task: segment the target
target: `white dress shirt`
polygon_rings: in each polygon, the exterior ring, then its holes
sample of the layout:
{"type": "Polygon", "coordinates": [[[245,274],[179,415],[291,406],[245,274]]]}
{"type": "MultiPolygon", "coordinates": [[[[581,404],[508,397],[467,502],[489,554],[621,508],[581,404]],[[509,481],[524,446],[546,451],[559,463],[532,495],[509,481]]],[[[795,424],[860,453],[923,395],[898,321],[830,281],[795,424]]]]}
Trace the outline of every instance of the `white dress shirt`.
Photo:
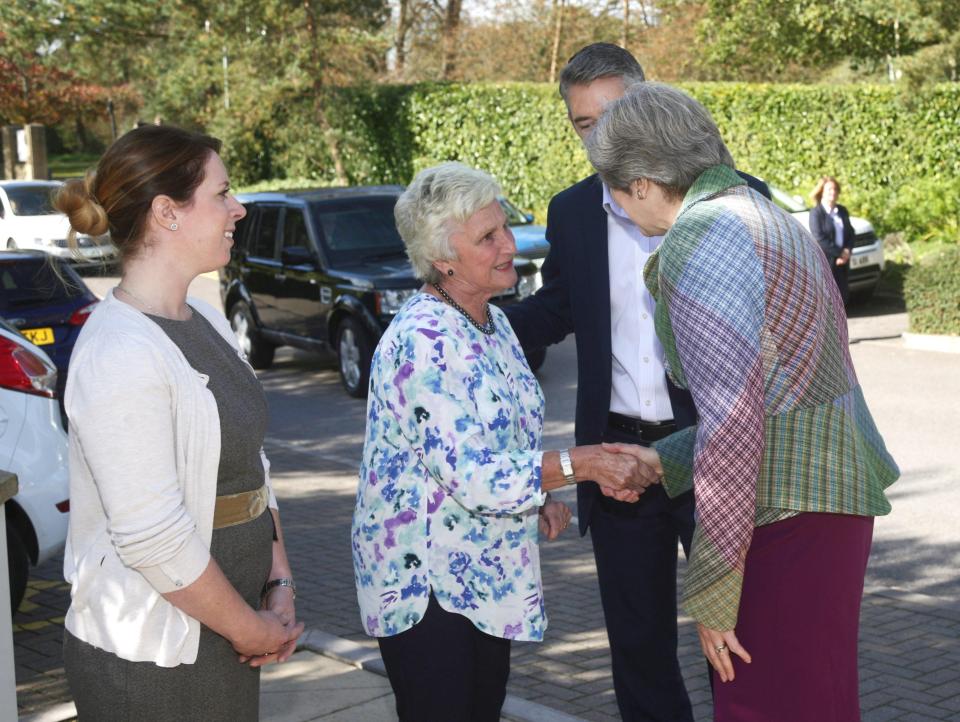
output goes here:
{"type": "Polygon", "coordinates": [[[662,236],[646,237],[611,196],[608,186],[603,184],[603,206],[607,214],[611,315],[612,380],[610,411],[652,422],[671,420],[673,416],[666,381],[663,350],[654,328],[654,300],[644,284],[643,273],[646,262],[662,241],[662,236]]]}
{"type": "Polygon", "coordinates": [[[821,203],[824,209],[828,214],[834,224],[835,234],[835,243],[838,248],[842,248],[844,244],[844,227],[842,218],[839,215],[838,209],[835,205],[832,209],[825,204],[821,203]]]}

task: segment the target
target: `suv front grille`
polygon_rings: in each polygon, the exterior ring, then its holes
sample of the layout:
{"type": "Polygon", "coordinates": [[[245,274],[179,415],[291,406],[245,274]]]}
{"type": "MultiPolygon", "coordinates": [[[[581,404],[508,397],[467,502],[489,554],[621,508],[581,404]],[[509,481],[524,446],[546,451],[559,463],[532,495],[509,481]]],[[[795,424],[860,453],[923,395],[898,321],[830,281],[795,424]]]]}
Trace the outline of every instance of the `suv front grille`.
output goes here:
{"type": "Polygon", "coordinates": [[[854,248],[872,245],[877,242],[876,232],[870,231],[855,235],[854,248]]]}

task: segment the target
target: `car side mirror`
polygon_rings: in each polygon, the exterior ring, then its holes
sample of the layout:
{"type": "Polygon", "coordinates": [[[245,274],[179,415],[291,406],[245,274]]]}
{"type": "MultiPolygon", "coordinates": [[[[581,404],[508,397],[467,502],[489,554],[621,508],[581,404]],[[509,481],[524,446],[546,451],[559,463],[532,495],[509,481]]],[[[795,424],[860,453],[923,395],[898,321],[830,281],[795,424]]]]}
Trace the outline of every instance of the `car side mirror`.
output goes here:
{"type": "Polygon", "coordinates": [[[300,246],[284,247],[281,254],[281,261],[284,266],[298,266],[305,265],[316,266],[316,261],[313,252],[308,248],[300,246]]]}

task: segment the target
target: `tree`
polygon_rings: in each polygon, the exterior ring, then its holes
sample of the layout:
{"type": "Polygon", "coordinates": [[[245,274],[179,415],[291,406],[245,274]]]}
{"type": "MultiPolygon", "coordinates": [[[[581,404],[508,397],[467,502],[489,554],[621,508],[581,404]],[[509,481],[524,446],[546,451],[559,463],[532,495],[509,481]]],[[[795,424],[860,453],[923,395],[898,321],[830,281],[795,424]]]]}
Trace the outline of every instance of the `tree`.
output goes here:
{"type": "Polygon", "coordinates": [[[394,44],[395,58],[395,70],[398,76],[402,76],[405,67],[407,38],[413,23],[413,13],[412,0],[399,0],[397,29],[396,27],[394,44]]]}
{"type": "Polygon", "coordinates": [[[620,46],[625,48],[628,47],[629,39],[630,5],[629,0],[622,0],[623,6],[623,21],[620,46]]]}
{"type": "Polygon", "coordinates": [[[548,82],[552,83],[556,81],[557,74],[558,56],[562,33],[564,0],[553,0],[553,6],[554,24],[550,69],[548,82]]]}
{"type": "Polygon", "coordinates": [[[462,0],[448,0],[443,15],[443,58],[441,70],[441,76],[444,81],[453,79],[456,68],[459,39],[460,19],[462,7],[462,0]]]}

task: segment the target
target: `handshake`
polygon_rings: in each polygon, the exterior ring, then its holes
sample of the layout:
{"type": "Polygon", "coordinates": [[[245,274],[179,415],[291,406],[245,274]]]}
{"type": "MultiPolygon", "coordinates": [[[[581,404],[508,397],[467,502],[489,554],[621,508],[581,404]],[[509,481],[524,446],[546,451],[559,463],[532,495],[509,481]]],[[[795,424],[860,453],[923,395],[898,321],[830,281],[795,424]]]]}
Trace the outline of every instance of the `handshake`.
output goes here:
{"type": "Polygon", "coordinates": [[[570,451],[578,478],[595,480],[604,495],[625,502],[637,502],[649,485],[661,482],[663,471],[659,456],[654,449],[632,444],[616,443],[612,444],[605,443],[598,445],[578,447],[570,451]]]}

